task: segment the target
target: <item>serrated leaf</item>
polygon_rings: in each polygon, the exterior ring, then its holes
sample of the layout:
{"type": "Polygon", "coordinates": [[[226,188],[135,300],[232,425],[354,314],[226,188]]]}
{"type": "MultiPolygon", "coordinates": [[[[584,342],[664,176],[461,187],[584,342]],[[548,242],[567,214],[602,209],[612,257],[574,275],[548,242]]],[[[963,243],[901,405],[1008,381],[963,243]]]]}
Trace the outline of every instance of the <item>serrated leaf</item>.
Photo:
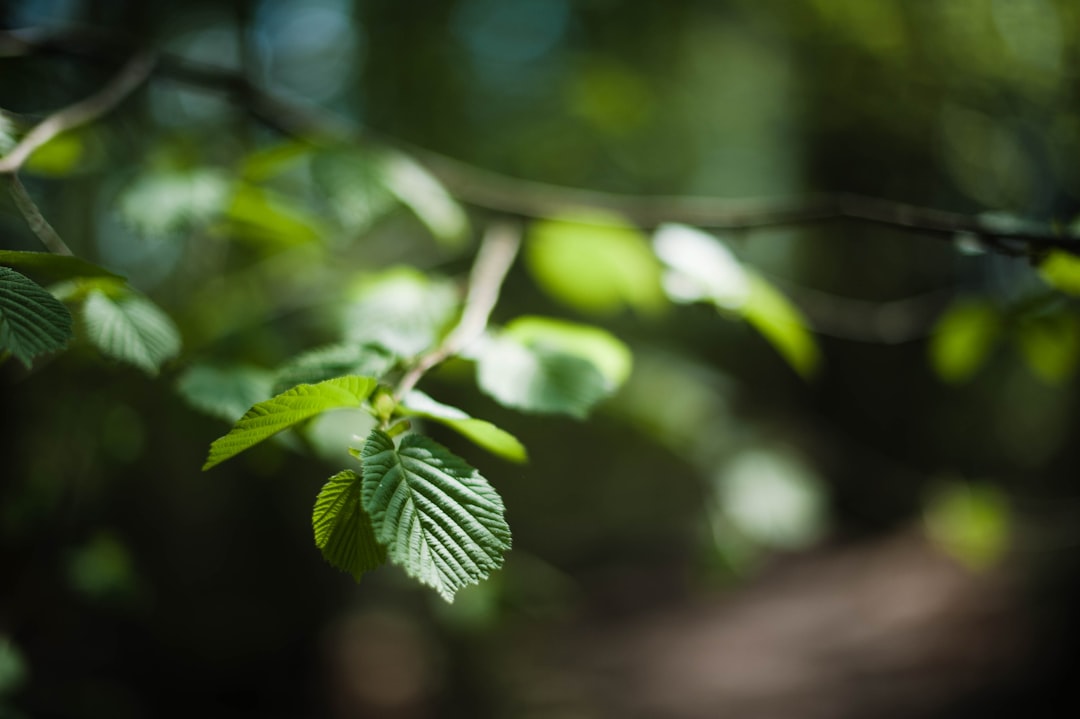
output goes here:
{"type": "Polygon", "coordinates": [[[177,390],[192,407],[231,423],[240,418],[248,408],[274,394],[271,389],[273,374],[266,369],[249,365],[215,366],[197,363],[186,369],[177,381],[177,390]]]}
{"type": "Polygon", "coordinates": [[[395,362],[394,356],[379,346],[350,343],[341,343],[312,349],[293,358],[278,368],[273,383],[273,393],[276,394],[298,384],[311,384],[335,377],[346,375],[359,375],[379,377],[391,369],[395,362]]]}
{"type": "Polygon", "coordinates": [[[328,480],[318,495],[312,517],[315,543],[330,564],[350,574],[358,582],[363,574],[384,564],[386,560],[386,550],[376,539],[370,517],[363,508],[361,499],[362,487],[362,477],[349,469],[335,475],[328,480]]]}
{"type": "Polygon", "coordinates": [[[407,267],[396,267],[363,280],[353,291],[350,304],[346,307],[343,319],[345,337],[355,343],[375,343],[402,357],[415,356],[435,345],[456,317],[459,300],[454,286],[447,282],[429,278],[415,269],[407,267]]]}
{"type": "Polygon", "coordinates": [[[303,384],[251,407],[227,434],[212,443],[208,457],[203,467],[204,471],[267,439],[280,432],[326,411],[348,407],[359,407],[375,388],[378,381],[371,377],[355,376],[345,376],[324,381],[317,384],[303,384]]]}
{"type": "Polygon", "coordinates": [[[1022,323],[1018,328],[1016,338],[1021,353],[1030,369],[1041,379],[1051,385],[1062,385],[1075,371],[1080,354],[1080,319],[1071,314],[1060,313],[1052,315],[1032,318],[1022,323]]]}
{"type": "Polygon", "coordinates": [[[476,470],[441,445],[426,437],[413,434],[405,436],[397,448],[384,432],[375,429],[369,436],[362,451],[363,478],[362,501],[372,520],[376,538],[386,546],[389,558],[422,583],[432,587],[449,603],[457,590],[486,578],[503,564],[503,554],[511,547],[511,537],[500,496],[476,470]]]}
{"type": "Polygon", "coordinates": [[[72,318],[66,307],[49,292],[23,275],[7,267],[0,266],[0,350],[8,351],[26,367],[30,367],[33,358],[41,354],[63,349],[72,336],[72,318]]]}
{"type": "Polygon", "coordinates": [[[156,375],[164,362],[176,356],[180,349],[180,334],[173,321],[153,303],[144,297],[129,291],[112,298],[101,290],[96,289],[89,292],[83,305],[83,314],[89,339],[106,356],[138,367],[151,375],[156,375]]]}
{"type": "Polygon", "coordinates": [[[749,293],[741,309],[743,316],[780,354],[794,370],[804,377],[810,377],[815,373],[820,363],[820,351],[804,316],[790,300],[763,278],[748,270],[749,293]]]}
{"type": "Polygon", "coordinates": [[[1040,265],[1038,271],[1043,280],[1053,287],[1072,296],[1080,296],[1080,257],[1063,251],[1052,251],[1040,265]]]}
{"type": "Polygon", "coordinates": [[[612,389],[619,387],[628,377],[632,368],[633,358],[631,351],[625,344],[609,332],[599,327],[556,319],[536,316],[524,316],[512,320],[504,329],[504,334],[530,346],[545,346],[564,353],[578,356],[591,362],[601,371],[612,389]]]}
{"type": "Polygon", "coordinates": [[[102,277],[123,280],[124,278],[104,268],[74,256],[53,254],[54,253],[8,250],[0,250],[0,264],[16,268],[24,273],[38,277],[49,282],[53,282],[81,277],[102,277]]]}
{"type": "Polygon", "coordinates": [[[467,216],[459,204],[429,172],[410,157],[397,152],[384,151],[378,160],[384,185],[425,224],[435,238],[450,247],[460,247],[467,237],[469,227],[467,216]]]}
{"type": "Polygon", "coordinates": [[[541,346],[528,346],[511,337],[497,337],[486,342],[481,346],[477,366],[477,380],[481,390],[505,406],[529,412],[566,414],[581,419],[585,418],[593,406],[611,392],[604,374],[591,361],[541,346]]]}
{"type": "Polygon", "coordinates": [[[534,223],[529,230],[525,258],[536,282],[551,296],[581,311],[598,315],[612,314],[627,306],[646,313],[654,313],[664,306],[660,265],[642,233],[616,216],[597,215],[588,217],[545,220],[534,223]]]}
{"type": "Polygon", "coordinates": [[[963,298],[955,302],[941,316],[936,323],[929,347],[930,361],[937,375],[946,382],[959,383],[970,379],[983,364],[1001,333],[1002,321],[996,309],[986,301],[970,298],[963,298]]]}
{"type": "Polygon", "coordinates": [[[403,398],[400,406],[404,414],[426,418],[440,423],[454,430],[476,444],[491,452],[508,460],[521,463],[527,461],[527,451],[523,444],[510,433],[487,421],[473,418],[458,408],[438,402],[421,391],[412,390],[403,398]]]}

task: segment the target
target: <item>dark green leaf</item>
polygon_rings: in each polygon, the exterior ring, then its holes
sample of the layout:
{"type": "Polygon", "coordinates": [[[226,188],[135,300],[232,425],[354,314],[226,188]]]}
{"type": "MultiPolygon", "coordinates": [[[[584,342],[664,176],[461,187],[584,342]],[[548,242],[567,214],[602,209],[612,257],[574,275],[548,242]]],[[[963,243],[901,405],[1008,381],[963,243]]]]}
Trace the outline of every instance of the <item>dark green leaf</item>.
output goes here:
{"type": "Polygon", "coordinates": [[[7,250],[0,250],[0,264],[16,268],[24,273],[38,277],[45,281],[53,282],[81,277],[103,277],[122,280],[122,277],[106,269],[76,257],[45,252],[38,252],[7,250]]]}
{"type": "Polygon", "coordinates": [[[358,581],[363,573],[381,566],[386,560],[386,549],[376,541],[370,517],[364,510],[361,501],[362,480],[359,474],[346,469],[330,478],[319,493],[314,509],[312,520],[316,545],[330,564],[350,574],[358,581]]]}
{"type": "Polygon", "coordinates": [[[95,289],[87,294],[83,309],[88,336],[95,346],[108,357],[134,365],[151,375],[156,375],[163,363],[177,355],[180,349],[180,338],[178,330],[170,318],[148,299],[131,291],[112,297],[100,290],[95,289]]]}
{"type": "Polygon", "coordinates": [[[44,353],[62,350],[72,336],[72,318],[66,307],[46,290],[21,274],[9,268],[0,266],[0,350],[10,351],[22,364],[29,367],[34,357],[44,353]]]}

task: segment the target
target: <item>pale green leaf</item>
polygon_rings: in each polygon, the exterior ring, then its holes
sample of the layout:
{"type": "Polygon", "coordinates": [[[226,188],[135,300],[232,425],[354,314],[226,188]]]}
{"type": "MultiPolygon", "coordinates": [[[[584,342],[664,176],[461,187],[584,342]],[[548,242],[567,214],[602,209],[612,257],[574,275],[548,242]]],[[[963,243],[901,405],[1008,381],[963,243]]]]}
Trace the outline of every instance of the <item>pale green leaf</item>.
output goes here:
{"type": "Polygon", "coordinates": [[[314,146],[302,140],[290,140],[261,148],[247,155],[243,160],[239,168],[239,175],[244,179],[251,182],[261,182],[277,176],[300,164],[308,158],[314,150],[314,146]]]}
{"type": "Polygon", "coordinates": [[[387,186],[377,158],[370,152],[364,152],[352,147],[335,147],[317,154],[313,163],[313,175],[315,180],[341,226],[351,233],[358,234],[367,230],[372,224],[385,215],[398,204],[395,196],[387,186]]]}
{"type": "Polygon", "coordinates": [[[527,462],[527,451],[520,441],[510,433],[487,421],[473,418],[458,408],[438,402],[419,390],[412,390],[402,400],[400,407],[406,415],[417,416],[436,421],[454,430],[479,446],[510,461],[519,462],[527,462]]]}
{"type": "Polygon", "coordinates": [[[104,268],[77,257],[43,252],[0,250],[0,264],[12,267],[46,281],[53,282],[81,277],[101,277],[122,280],[122,277],[104,268]]]}
{"type": "Polygon", "coordinates": [[[289,246],[316,242],[328,234],[320,218],[305,209],[285,195],[252,185],[240,185],[234,194],[225,214],[224,232],[231,237],[279,246],[289,246]]]}
{"type": "Polygon", "coordinates": [[[25,163],[24,168],[28,173],[45,176],[61,177],[69,174],[84,164],[88,154],[90,136],[83,132],[67,131],[55,136],[43,145],[34,150],[25,163]]]}
{"type": "Polygon", "coordinates": [[[444,447],[429,438],[414,434],[405,436],[397,449],[389,436],[376,429],[369,436],[362,450],[363,478],[362,491],[363,505],[371,517],[376,538],[386,546],[389,558],[422,583],[434,588],[449,603],[458,589],[486,578],[503,564],[503,555],[511,546],[510,530],[505,520],[503,503],[498,494],[476,470],[444,447]]]}
{"type": "Polygon", "coordinates": [[[924,515],[928,534],[943,550],[972,569],[979,570],[987,569],[1000,559],[1009,546],[1012,526],[1011,509],[1007,498],[1001,490],[991,485],[950,482],[937,487],[928,499],[924,515]]]}
{"type": "Polygon", "coordinates": [[[1080,296],[1080,257],[1063,251],[1052,251],[1041,264],[1038,271],[1043,280],[1053,287],[1072,296],[1080,296]]]}
{"type": "Polygon", "coordinates": [[[184,171],[152,171],[138,176],[118,198],[118,208],[125,220],[139,233],[151,236],[167,236],[202,228],[221,215],[228,205],[232,185],[225,173],[212,168],[198,168],[184,171]]]}
{"type": "Polygon", "coordinates": [[[671,300],[679,302],[707,301],[724,310],[736,311],[743,307],[751,294],[751,281],[742,265],[720,239],[699,229],[679,224],[665,224],[658,229],[654,236],[655,252],[668,268],[663,279],[664,289],[671,300]]]}
{"type": "Polygon", "coordinates": [[[391,369],[395,362],[395,357],[379,346],[353,343],[341,343],[312,349],[293,358],[278,368],[273,383],[273,393],[280,393],[293,386],[304,383],[311,384],[335,377],[346,375],[359,375],[379,377],[391,369]]]}
{"type": "Polygon", "coordinates": [[[593,363],[602,373],[612,389],[619,387],[629,376],[633,362],[632,353],[626,345],[612,334],[598,327],[550,318],[534,316],[523,316],[513,320],[504,329],[504,334],[530,346],[544,346],[560,352],[581,357],[593,363]]]}
{"type": "Polygon", "coordinates": [[[741,310],[745,320],[761,333],[773,346],[792,368],[804,377],[813,376],[820,363],[820,350],[804,316],[799,309],[785,296],[770,283],[755,273],[746,271],[750,290],[741,310]]]}
{"type": "Polygon", "coordinates": [[[411,267],[397,267],[365,279],[353,290],[343,318],[345,337],[352,342],[377,344],[402,357],[415,356],[435,345],[456,318],[459,301],[457,291],[450,282],[429,278],[411,267]]]}
{"type": "Polygon", "coordinates": [[[8,351],[28,368],[35,356],[63,349],[72,336],[72,318],[66,307],[49,292],[23,275],[7,267],[0,266],[0,351],[8,351]]]}
{"type": "Polygon", "coordinates": [[[1060,385],[1074,373],[1080,354],[1080,319],[1071,314],[1060,313],[1028,319],[1019,326],[1016,338],[1021,352],[1031,370],[1044,381],[1053,385],[1060,385]]]}
{"type": "Polygon", "coordinates": [[[186,369],[177,381],[177,390],[192,407],[231,423],[240,418],[248,408],[274,394],[271,387],[273,379],[272,373],[266,369],[249,365],[216,366],[204,364],[196,364],[186,369]]]}
{"type": "Polygon", "coordinates": [[[214,441],[203,469],[208,469],[274,435],[297,424],[329,410],[348,407],[359,407],[375,388],[377,382],[374,378],[359,376],[346,376],[328,380],[312,385],[308,384],[300,385],[251,407],[226,435],[214,441]]]}
{"type": "Polygon", "coordinates": [[[480,350],[477,367],[477,379],[480,389],[505,406],[529,412],[566,414],[581,419],[585,418],[593,406],[610,393],[609,384],[604,375],[593,363],[581,357],[564,353],[542,346],[528,346],[511,337],[497,337],[484,343],[480,350]]]}
{"type": "Polygon", "coordinates": [[[467,216],[461,206],[429,172],[410,157],[398,152],[384,151],[379,158],[379,165],[385,186],[424,223],[435,238],[452,247],[460,247],[467,238],[469,227],[467,216]]]}
{"type": "Polygon", "coordinates": [[[89,292],[83,305],[83,314],[89,339],[106,356],[138,367],[151,375],[156,375],[163,363],[177,355],[180,349],[180,334],[170,318],[148,299],[131,291],[112,297],[96,289],[89,292]]]}
{"type": "Polygon", "coordinates": [[[931,364],[938,376],[946,382],[959,383],[970,379],[983,364],[996,343],[1002,329],[1001,317],[995,308],[986,301],[970,298],[962,298],[953,303],[936,323],[929,347],[931,364]]]}
{"type": "Polygon", "coordinates": [[[526,259],[530,270],[539,285],[551,296],[581,311],[594,314],[612,314],[627,306],[646,313],[654,313],[664,306],[660,265],[641,232],[614,216],[598,215],[586,217],[539,221],[530,226],[526,248],[526,259]]]}
{"type": "Polygon", "coordinates": [[[349,469],[335,475],[328,480],[317,497],[312,519],[315,542],[326,560],[335,567],[350,574],[358,582],[363,574],[384,564],[386,560],[386,550],[376,539],[370,518],[363,508],[361,500],[362,480],[358,474],[349,469]]]}

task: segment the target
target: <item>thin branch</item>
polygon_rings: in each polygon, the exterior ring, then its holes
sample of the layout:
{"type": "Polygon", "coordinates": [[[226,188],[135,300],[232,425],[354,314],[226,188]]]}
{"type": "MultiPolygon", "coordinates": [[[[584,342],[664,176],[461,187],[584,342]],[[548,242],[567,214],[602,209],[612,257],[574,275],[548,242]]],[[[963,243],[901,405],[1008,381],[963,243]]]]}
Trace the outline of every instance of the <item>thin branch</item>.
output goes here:
{"type": "Polygon", "coordinates": [[[514,224],[502,222],[492,225],[486,232],[470,274],[467,294],[462,315],[458,323],[439,346],[419,358],[417,362],[402,378],[395,391],[395,397],[399,400],[411,390],[427,372],[439,364],[460,352],[483,334],[496,304],[505,278],[517,255],[521,242],[521,228],[514,224]]]}
{"type": "Polygon", "coordinates": [[[46,219],[23,185],[17,174],[12,173],[9,178],[10,182],[10,191],[16,206],[26,221],[31,230],[51,253],[65,255],[73,255],[72,251],[46,219]]]}
{"type": "Polygon", "coordinates": [[[17,172],[34,151],[61,133],[92,122],[110,111],[149,77],[155,62],[154,55],[143,52],[134,56],[112,80],[92,96],[64,108],[50,115],[37,125],[8,153],[0,161],[0,174],[17,172]]]}
{"type": "MultiPolygon", "coordinates": [[[[743,230],[768,227],[793,226],[840,220],[864,222],[951,241],[961,234],[973,235],[986,250],[1012,256],[1025,256],[1031,252],[1058,249],[1080,255],[1080,237],[1051,228],[1041,231],[1029,228],[1007,229],[996,226],[980,217],[847,193],[820,194],[794,200],[727,200],[708,197],[622,195],[539,183],[495,173],[359,128],[335,116],[279,98],[256,86],[241,73],[190,61],[174,55],[162,54],[155,73],[206,90],[222,92],[263,124],[287,136],[315,142],[354,142],[368,138],[398,147],[420,160],[461,202],[497,212],[527,218],[550,217],[597,209],[613,211],[646,229],[668,222],[678,222],[721,230],[743,230]]],[[[81,31],[58,33],[21,31],[0,33],[0,55],[22,55],[37,52],[105,62],[132,46],[124,37],[81,31]]]]}

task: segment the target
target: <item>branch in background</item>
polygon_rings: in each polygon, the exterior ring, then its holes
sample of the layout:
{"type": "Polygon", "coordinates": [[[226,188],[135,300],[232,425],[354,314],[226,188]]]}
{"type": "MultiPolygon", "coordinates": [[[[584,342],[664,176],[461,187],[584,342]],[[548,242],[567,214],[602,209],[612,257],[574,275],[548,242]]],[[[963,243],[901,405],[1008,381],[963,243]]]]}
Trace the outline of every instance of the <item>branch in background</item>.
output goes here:
{"type": "Polygon", "coordinates": [[[470,274],[468,288],[462,315],[458,323],[439,346],[421,357],[417,362],[402,378],[394,392],[398,401],[411,390],[427,372],[447,359],[459,353],[483,334],[499,296],[504,280],[518,253],[521,242],[521,229],[516,225],[504,222],[492,225],[486,232],[470,274]]]}
{"type": "MultiPolygon", "coordinates": [[[[154,73],[207,90],[222,92],[260,122],[288,136],[315,142],[353,142],[369,138],[400,148],[418,159],[461,201],[478,207],[527,218],[550,217],[597,209],[616,212],[645,229],[667,222],[677,222],[721,230],[743,230],[844,220],[859,221],[951,241],[961,234],[976,236],[987,250],[1011,256],[1024,256],[1033,251],[1063,250],[1080,255],[1080,239],[1062,231],[1000,228],[979,217],[846,193],[822,194],[803,199],[780,201],[740,200],[678,196],[633,196],[562,187],[524,180],[495,173],[357,127],[328,113],[315,111],[277,97],[255,85],[241,73],[190,61],[175,55],[162,54],[154,73]]],[[[78,31],[60,33],[22,32],[0,32],[0,55],[52,54],[99,62],[113,61],[121,52],[130,52],[131,42],[115,35],[78,31]]]]}
{"type": "Polygon", "coordinates": [[[43,215],[28,193],[17,174],[11,174],[10,179],[10,191],[15,204],[33,233],[37,236],[48,251],[55,254],[68,255],[74,254],[43,215]]]}

